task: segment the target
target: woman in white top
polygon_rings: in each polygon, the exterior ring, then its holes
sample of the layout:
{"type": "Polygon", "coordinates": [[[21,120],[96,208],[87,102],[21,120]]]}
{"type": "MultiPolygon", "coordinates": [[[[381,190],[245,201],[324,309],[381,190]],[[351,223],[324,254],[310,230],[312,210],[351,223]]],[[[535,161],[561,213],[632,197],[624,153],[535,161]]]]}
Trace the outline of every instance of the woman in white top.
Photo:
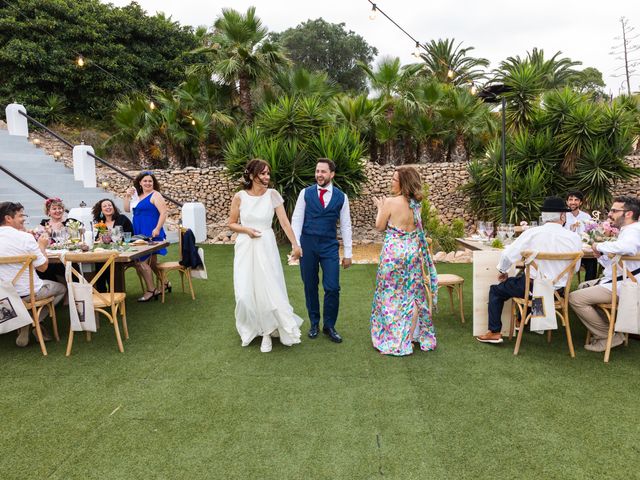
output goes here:
{"type": "Polygon", "coordinates": [[[300,326],[303,320],[295,314],[289,302],[280,257],[272,227],[274,212],[292,246],[291,256],[295,259],[299,258],[302,252],[296,240],[283,206],[283,199],[277,191],[269,188],[270,178],[270,167],[264,160],[254,159],[249,162],[244,172],[244,188],[233,197],[230,211],[229,226],[231,230],[238,233],[234,251],[234,288],[236,304],[235,315],[237,329],[242,341],[242,346],[247,346],[256,336],[262,336],[261,351],[266,353],[272,350],[271,335],[279,336],[282,344],[289,346],[300,342],[300,326]]]}

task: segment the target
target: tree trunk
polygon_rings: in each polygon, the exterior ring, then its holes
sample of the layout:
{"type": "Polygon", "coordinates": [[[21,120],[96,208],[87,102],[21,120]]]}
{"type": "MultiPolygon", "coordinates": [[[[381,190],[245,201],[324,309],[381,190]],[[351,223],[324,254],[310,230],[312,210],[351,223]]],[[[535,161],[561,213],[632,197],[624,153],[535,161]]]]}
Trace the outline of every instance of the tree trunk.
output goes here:
{"type": "Polygon", "coordinates": [[[141,169],[150,169],[151,167],[151,162],[146,152],[145,148],[141,146],[142,147],[138,147],[137,152],[138,163],[139,163],[141,169]]]}
{"type": "Polygon", "coordinates": [[[207,168],[209,165],[209,161],[206,142],[199,142],[198,149],[199,156],[198,161],[198,167],[201,168],[207,168]]]}
{"type": "Polygon", "coordinates": [[[244,113],[247,120],[251,121],[253,117],[252,103],[251,98],[250,83],[249,78],[243,74],[239,76],[239,91],[240,107],[244,113]]]}
{"type": "Polygon", "coordinates": [[[170,142],[166,142],[166,148],[168,165],[168,169],[173,170],[180,169],[181,166],[179,160],[177,159],[175,150],[173,146],[170,142]]]}

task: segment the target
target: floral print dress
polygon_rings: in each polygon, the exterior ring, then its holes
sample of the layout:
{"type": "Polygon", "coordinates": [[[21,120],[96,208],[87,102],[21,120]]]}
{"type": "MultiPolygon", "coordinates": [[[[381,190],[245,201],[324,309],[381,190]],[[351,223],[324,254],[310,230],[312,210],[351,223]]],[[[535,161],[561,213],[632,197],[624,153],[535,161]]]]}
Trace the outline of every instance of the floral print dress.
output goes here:
{"type": "Polygon", "coordinates": [[[376,284],[370,321],[372,345],[383,354],[402,356],[413,353],[412,341],[418,342],[423,351],[436,349],[436,336],[431,317],[425,282],[429,283],[431,290],[434,294],[434,305],[437,299],[437,273],[428,249],[422,225],[419,202],[411,200],[409,205],[413,212],[416,229],[410,233],[388,224],[377,273],[376,284]],[[416,330],[410,331],[415,307],[418,312],[416,330]]]}

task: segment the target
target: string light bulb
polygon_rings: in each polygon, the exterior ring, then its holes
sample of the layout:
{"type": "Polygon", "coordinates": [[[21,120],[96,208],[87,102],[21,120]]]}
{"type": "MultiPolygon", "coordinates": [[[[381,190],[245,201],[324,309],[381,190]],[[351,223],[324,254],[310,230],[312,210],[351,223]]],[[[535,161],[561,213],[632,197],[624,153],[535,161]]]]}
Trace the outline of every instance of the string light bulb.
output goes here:
{"type": "Polygon", "coordinates": [[[377,18],[377,9],[376,4],[372,4],[372,8],[370,13],[369,15],[369,19],[373,21],[374,20],[377,18]]]}
{"type": "Polygon", "coordinates": [[[455,74],[453,70],[449,69],[447,73],[447,77],[451,79],[453,78],[455,74]]]}
{"type": "Polygon", "coordinates": [[[420,46],[419,42],[416,41],[416,43],[415,48],[413,53],[414,57],[418,58],[419,57],[421,52],[420,50],[420,46]]]}
{"type": "Polygon", "coordinates": [[[476,85],[472,83],[470,91],[472,95],[475,95],[477,93],[477,89],[476,85]]]}
{"type": "Polygon", "coordinates": [[[53,155],[55,159],[60,159],[62,155],[60,151],[57,150],[53,152],[53,155]]]}
{"type": "Polygon", "coordinates": [[[156,106],[154,102],[150,100],[149,107],[151,110],[155,110],[156,106]]]}
{"type": "Polygon", "coordinates": [[[79,67],[84,67],[85,63],[85,61],[82,55],[79,55],[76,61],[76,63],[78,66],[79,67]]]}
{"type": "Polygon", "coordinates": [[[193,119],[192,118],[191,123],[194,127],[196,125],[196,121],[197,120],[193,119]]]}

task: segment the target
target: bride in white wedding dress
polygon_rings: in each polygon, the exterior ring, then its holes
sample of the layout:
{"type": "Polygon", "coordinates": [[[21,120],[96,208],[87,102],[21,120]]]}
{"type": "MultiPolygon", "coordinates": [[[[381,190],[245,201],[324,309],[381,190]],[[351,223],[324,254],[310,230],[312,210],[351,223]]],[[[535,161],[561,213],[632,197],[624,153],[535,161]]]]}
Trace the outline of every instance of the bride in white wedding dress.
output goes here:
{"type": "Polygon", "coordinates": [[[234,288],[236,304],[235,315],[237,329],[242,341],[242,346],[248,346],[255,337],[262,336],[261,352],[270,352],[272,348],[271,336],[279,336],[282,344],[289,346],[300,342],[302,318],[294,314],[293,309],[289,303],[280,257],[272,227],[273,218],[275,213],[287,237],[291,241],[292,247],[291,257],[298,259],[302,252],[296,240],[283,206],[283,199],[276,190],[268,188],[270,179],[270,167],[264,160],[254,159],[248,163],[244,173],[244,189],[236,193],[232,201],[229,220],[229,228],[238,234],[235,244],[234,257],[234,288]]]}

